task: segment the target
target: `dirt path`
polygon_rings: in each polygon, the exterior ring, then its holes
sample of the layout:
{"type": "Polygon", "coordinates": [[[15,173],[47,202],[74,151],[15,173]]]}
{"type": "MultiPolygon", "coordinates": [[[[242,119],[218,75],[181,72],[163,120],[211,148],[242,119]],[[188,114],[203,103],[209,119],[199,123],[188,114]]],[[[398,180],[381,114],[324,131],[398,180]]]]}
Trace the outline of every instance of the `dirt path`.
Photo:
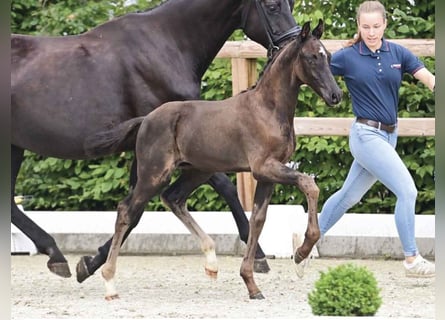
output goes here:
{"type": "MultiPolygon", "coordinates": [[[[248,298],[247,290],[238,273],[242,257],[219,256],[220,272],[217,281],[211,280],[205,276],[203,266],[204,258],[200,256],[157,257],[153,256],[122,256],[118,261],[118,271],[117,286],[121,299],[108,302],[104,300],[104,285],[99,273],[79,285],[75,278],[63,279],[51,274],[46,268],[47,256],[38,255],[34,256],[11,256],[11,319],[77,319],[81,318],[96,319],[186,318],[313,318],[306,296],[313,289],[314,283],[319,277],[319,271],[326,271],[328,267],[348,262],[368,267],[376,276],[381,292],[383,303],[376,315],[378,317],[435,319],[435,278],[423,280],[405,278],[400,261],[313,259],[308,272],[302,280],[296,276],[292,260],[288,259],[275,259],[269,260],[272,271],[268,275],[256,274],[256,282],[267,299],[260,301],[253,301],[248,298]]],[[[73,272],[79,258],[76,254],[67,257],[73,272]]]]}

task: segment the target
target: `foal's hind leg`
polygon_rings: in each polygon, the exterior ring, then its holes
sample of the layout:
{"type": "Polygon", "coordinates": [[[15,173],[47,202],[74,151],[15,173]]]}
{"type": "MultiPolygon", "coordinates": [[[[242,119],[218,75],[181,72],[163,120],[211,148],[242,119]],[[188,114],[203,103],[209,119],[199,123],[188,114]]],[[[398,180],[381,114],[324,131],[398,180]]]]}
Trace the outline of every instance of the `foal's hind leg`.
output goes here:
{"type": "Polygon", "coordinates": [[[11,222],[33,241],[39,253],[45,254],[49,256],[47,266],[50,271],[62,277],[67,278],[71,276],[71,274],[68,263],[64,256],[58,247],[53,237],[52,237],[21,211],[16,204],[14,198],[14,193],[16,180],[23,158],[24,150],[12,145],[11,148],[11,222]]]}
{"type": "MultiPolygon", "coordinates": [[[[110,238],[107,242],[98,248],[98,253],[94,256],[82,256],[77,264],[76,269],[76,273],[77,281],[81,283],[91,276],[98,269],[104,264],[107,258],[113,238],[110,238]]],[[[131,168],[130,175],[130,189],[134,188],[137,182],[137,162],[136,157],[134,157],[131,168]]],[[[122,243],[123,243],[131,232],[133,228],[137,225],[143,213],[143,209],[142,211],[138,213],[132,225],[128,229],[123,238],[122,243]]]]}
{"type": "MultiPolygon", "coordinates": [[[[207,181],[219,195],[225,199],[230,208],[239,232],[240,238],[243,242],[247,244],[249,229],[249,221],[246,216],[238,197],[236,188],[225,173],[216,173],[207,181]]],[[[261,273],[266,273],[271,271],[264,253],[259,243],[255,252],[254,272],[261,273]]]]}
{"type": "Polygon", "coordinates": [[[186,201],[191,192],[208,180],[211,174],[195,170],[184,170],[180,177],[166,190],[161,195],[162,200],[183,223],[193,235],[199,238],[201,242],[201,249],[206,257],[206,263],[205,268],[206,274],[213,278],[217,277],[218,269],[215,248],[215,244],[212,238],[205,233],[193,218],[187,209],[186,201]]]}
{"type": "Polygon", "coordinates": [[[134,201],[135,197],[132,191],[124,200],[119,203],[118,208],[118,213],[115,224],[115,231],[107,259],[101,270],[102,276],[105,281],[106,294],[104,299],[109,300],[117,299],[118,297],[114,281],[116,270],[117,257],[118,257],[121,245],[122,245],[124,236],[132,222],[133,214],[141,211],[145,205],[145,201],[138,200],[134,201]]]}
{"type": "Polygon", "coordinates": [[[132,193],[119,203],[118,208],[118,213],[115,224],[115,232],[112,239],[111,245],[107,259],[101,270],[102,276],[105,282],[106,292],[105,299],[110,300],[117,299],[118,297],[114,281],[114,277],[116,272],[116,268],[117,258],[119,254],[120,248],[122,244],[124,235],[129,227],[131,219],[129,212],[129,203],[132,197],[132,193]]]}
{"type": "Polygon", "coordinates": [[[131,191],[129,195],[122,201],[118,204],[118,213],[115,225],[115,233],[113,236],[107,259],[101,270],[102,276],[105,281],[106,293],[105,300],[112,300],[118,298],[118,295],[115,287],[114,280],[116,269],[117,258],[121,247],[126,235],[128,235],[129,230],[137,224],[143,212],[145,206],[152,197],[159,192],[163,185],[163,181],[158,180],[160,184],[152,185],[145,181],[146,183],[140,183],[136,185],[135,189],[131,191]]]}

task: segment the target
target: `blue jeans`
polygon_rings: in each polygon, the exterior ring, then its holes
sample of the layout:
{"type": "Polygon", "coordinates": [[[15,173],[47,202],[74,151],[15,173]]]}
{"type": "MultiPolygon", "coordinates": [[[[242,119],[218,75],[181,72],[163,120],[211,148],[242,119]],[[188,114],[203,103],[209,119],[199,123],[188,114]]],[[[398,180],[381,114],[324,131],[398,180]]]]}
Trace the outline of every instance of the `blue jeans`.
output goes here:
{"type": "Polygon", "coordinates": [[[387,187],[397,198],[394,215],[396,226],[405,256],[413,256],[418,254],[415,238],[415,206],[417,191],[415,184],[408,170],[395,149],[397,141],[397,130],[391,133],[353,121],[349,137],[349,146],[354,159],[347,177],[341,189],[332,195],[324,204],[319,219],[320,230],[323,235],[353,206],[360,201],[365,194],[377,180],[387,187]]]}

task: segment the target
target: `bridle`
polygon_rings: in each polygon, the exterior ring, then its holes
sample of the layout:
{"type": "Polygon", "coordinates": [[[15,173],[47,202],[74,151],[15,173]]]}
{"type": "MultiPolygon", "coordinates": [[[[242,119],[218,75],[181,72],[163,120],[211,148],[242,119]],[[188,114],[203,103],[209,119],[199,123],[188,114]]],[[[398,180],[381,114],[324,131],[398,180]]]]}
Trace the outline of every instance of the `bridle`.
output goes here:
{"type": "Polygon", "coordinates": [[[245,7],[242,14],[242,29],[244,29],[247,24],[247,18],[252,7],[252,2],[254,2],[258,12],[262,25],[265,27],[267,36],[269,41],[268,54],[268,58],[271,58],[274,53],[280,49],[285,42],[289,39],[293,38],[299,34],[301,30],[301,27],[297,25],[293,27],[285,32],[279,35],[274,35],[274,34],[270,25],[265,11],[259,0],[248,1],[245,7]]]}

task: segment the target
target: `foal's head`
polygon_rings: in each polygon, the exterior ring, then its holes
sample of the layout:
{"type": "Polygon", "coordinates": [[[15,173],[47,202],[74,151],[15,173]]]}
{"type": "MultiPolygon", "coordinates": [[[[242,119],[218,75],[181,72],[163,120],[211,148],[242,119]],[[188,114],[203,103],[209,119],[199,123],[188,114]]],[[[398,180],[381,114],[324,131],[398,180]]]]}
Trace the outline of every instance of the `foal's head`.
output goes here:
{"type": "Polygon", "coordinates": [[[295,47],[289,51],[294,55],[292,66],[292,78],[303,84],[307,84],[319,95],[323,98],[328,105],[333,105],[339,103],[342,97],[342,92],[335,80],[330,69],[330,65],[331,54],[326,49],[320,40],[324,29],[323,21],[320,19],[316,28],[311,33],[310,26],[310,22],[306,22],[303,27],[297,39],[289,45],[295,47]]]}

